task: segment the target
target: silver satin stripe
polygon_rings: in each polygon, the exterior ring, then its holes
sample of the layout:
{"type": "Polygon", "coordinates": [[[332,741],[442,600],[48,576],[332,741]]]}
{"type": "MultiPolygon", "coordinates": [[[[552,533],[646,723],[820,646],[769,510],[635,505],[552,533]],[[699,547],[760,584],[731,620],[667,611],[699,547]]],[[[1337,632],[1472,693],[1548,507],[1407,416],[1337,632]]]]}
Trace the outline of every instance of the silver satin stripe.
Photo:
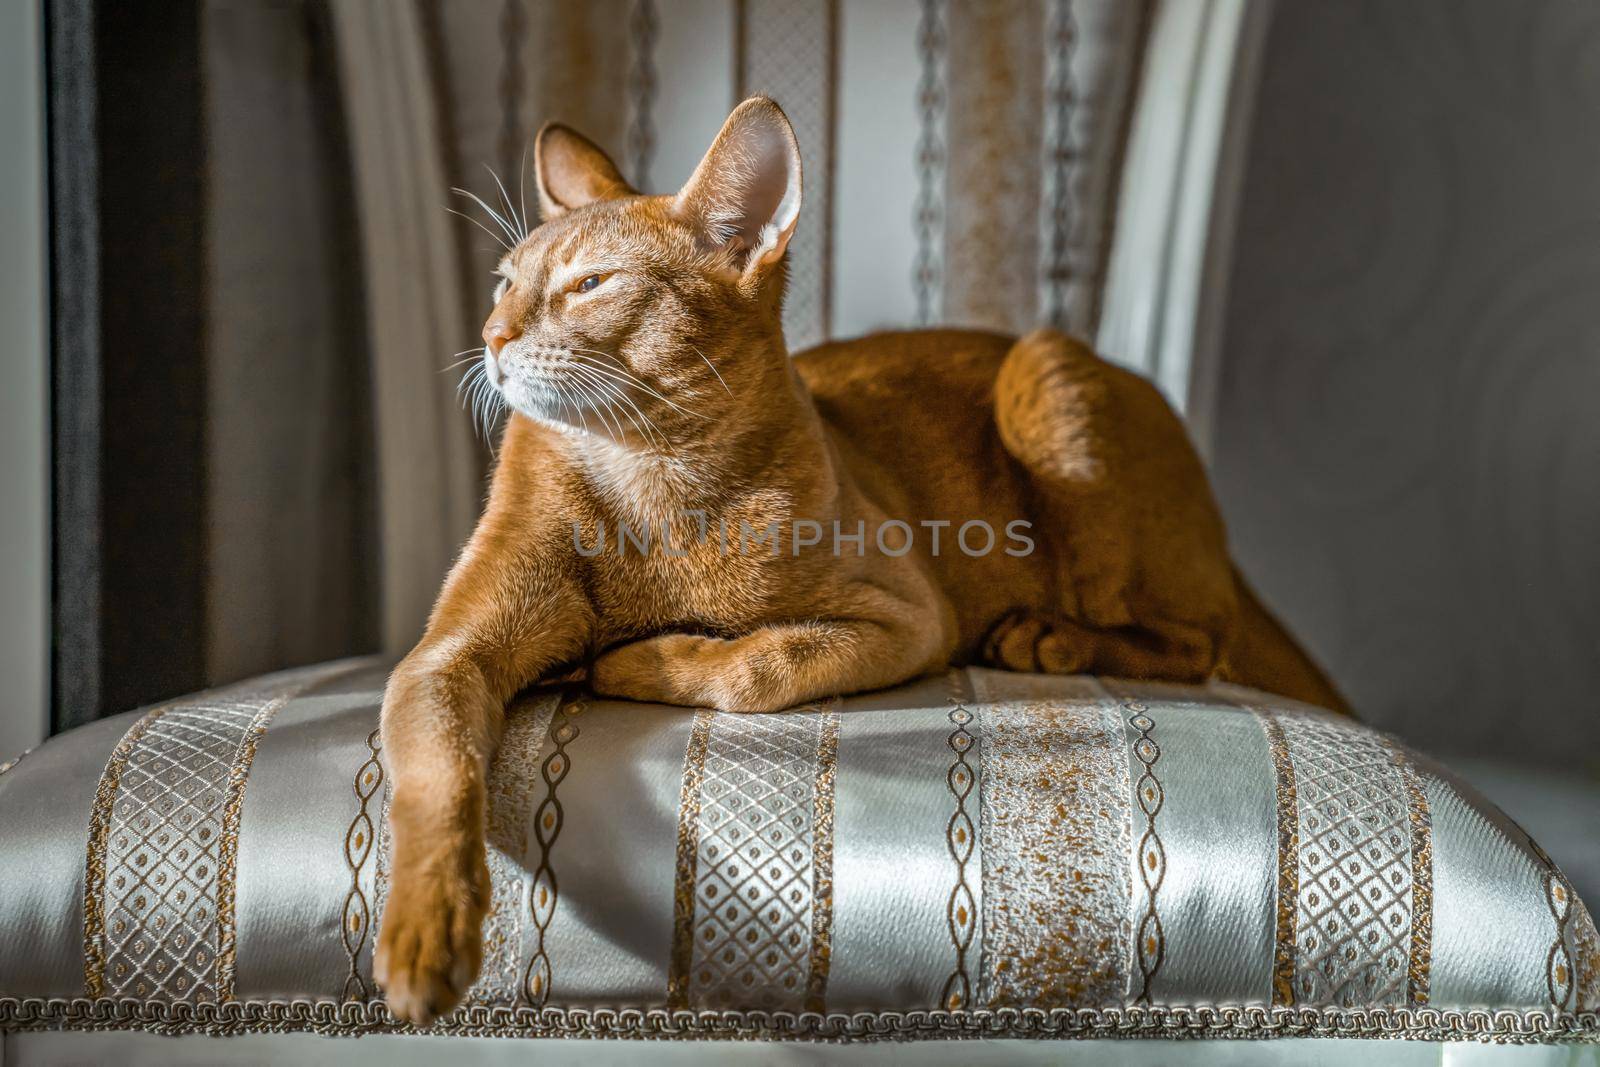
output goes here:
{"type": "Polygon", "coordinates": [[[977,999],[991,1007],[1097,1007],[1119,1004],[1125,999],[1130,955],[1131,847],[1129,778],[1124,724],[1119,710],[1092,678],[1019,675],[983,670],[971,674],[979,709],[980,763],[980,838],[983,855],[983,938],[977,999]]]}
{"type": "MultiPolygon", "coordinates": [[[[1165,941],[1161,965],[1151,981],[1151,1003],[1167,1005],[1269,1004],[1275,927],[1276,845],[1275,775],[1267,742],[1253,716],[1213,704],[1204,692],[1148,683],[1110,687],[1114,695],[1138,698],[1147,706],[1161,754],[1154,770],[1165,796],[1156,822],[1167,868],[1155,900],[1165,941]]],[[[1144,888],[1137,874],[1138,856],[1134,854],[1135,920],[1143,913],[1144,888]]],[[[1139,733],[1130,729],[1130,778],[1136,783],[1144,767],[1131,751],[1139,733]]],[[[1143,815],[1135,804],[1134,839],[1139,839],[1143,815]]]]}
{"type": "Polygon", "coordinates": [[[508,709],[505,727],[488,777],[487,856],[491,888],[489,908],[483,923],[483,958],[479,974],[465,998],[467,1003],[514,1007],[519,1002],[528,961],[525,936],[529,917],[529,833],[533,810],[538,799],[535,784],[540,782],[539,768],[550,722],[560,697],[552,694],[518,702],[508,709]]]}
{"type": "Polygon", "coordinates": [[[90,853],[89,864],[102,863],[104,897],[94,930],[85,911],[85,939],[100,942],[100,966],[86,976],[106,996],[194,1002],[234,999],[236,987],[237,933],[237,862],[243,790],[267,725],[289,698],[331,672],[325,667],[248,682],[153,709],[131,730],[109,809],[102,854],[90,853]]]}
{"type": "Polygon", "coordinates": [[[46,741],[0,779],[0,931],[0,991],[59,997],[82,996],[84,986],[83,911],[84,840],[96,787],[106,762],[129,727],[143,715],[134,711],[98,721],[46,741]]]}
{"type": "MultiPolygon", "coordinates": [[[[937,1008],[956,959],[946,915],[957,871],[944,841],[953,805],[947,779],[952,760],[947,679],[940,676],[919,681],[907,689],[850,698],[841,714],[835,806],[833,954],[828,999],[829,1010],[850,1012],[908,1005],[937,1008]]],[[[980,866],[975,849],[966,875],[976,894],[980,866]]],[[[967,803],[976,825],[976,793],[967,803]]],[[[966,954],[975,976],[978,953],[966,954]]]]}
{"type": "MultiPolygon", "coordinates": [[[[679,796],[685,749],[694,716],[683,709],[593,700],[571,720],[579,733],[565,750],[571,766],[558,789],[562,823],[550,849],[557,896],[544,943],[551,967],[550,1003],[565,1006],[660,1006],[664,1001],[673,928],[673,885],[679,796]]],[[[546,796],[544,782],[535,777],[536,804],[546,796]]]]}
{"type": "MultiPolygon", "coordinates": [[[[354,813],[353,778],[370,754],[365,740],[376,727],[388,667],[370,659],[342,665],[349,672],[331,677],[280,709],[258,747],[240,823],[237,875],[237,989],[240,1000],[296,996],[341,997],[349,967],[339,932],[351,877],[344,858],[345,840],[354,813]]],[[[370,983],[370,938],[362,971],[370,983]]],[[[369,894],[373,861],[368,860],[365,891],[369,894]]],[[[376,824],[377,802],[370,813],[376,824]]]]}
{"type": "Polygon", "coordinates": [[[1557,926],[1545,903],[1542,864],[1522,843],[1522,831],[1473,791],[1436,765],[1424,761],[1420,769],[1433,818],[1434,866],[1434,908],[1431,1005],[1442,1008],[1499,1007],[1548,1007],[1545,964],[1557,926]]]}
{"type": "Polygon", "coordinates": [[[691,949],[685,994],[691,1009],[805,1010],[814,973],[817,909],[832,909],[831,886],[819,884],[818,856],[826,848],[831,862],[831,838],[823,835],[829,827],[816,805],[825,736],[836,727],[837,713],[829,705],[763,716],[712,712],[699,798],[691,949]]]}

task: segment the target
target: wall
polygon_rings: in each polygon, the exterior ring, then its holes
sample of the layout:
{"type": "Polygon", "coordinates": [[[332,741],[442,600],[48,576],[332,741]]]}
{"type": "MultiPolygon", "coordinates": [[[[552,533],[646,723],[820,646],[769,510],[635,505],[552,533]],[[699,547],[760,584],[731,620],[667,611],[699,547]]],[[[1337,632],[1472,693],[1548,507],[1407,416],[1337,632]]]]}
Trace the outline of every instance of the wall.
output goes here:
{"type": "Polygon", "coordinates": [[[0,255],[0,381],[0,539],[0,679],[5,680],[0,711],[0,764],[43,737],[47,721],[47,612],[48,568],[46,496],[48,391],[46,385],[42,58],[41,20],[38,7],[29,1],[0,5],[0,145],[7,146],[0,156],[0,255]]]}
{"type": "Polygon", "coordinates": [[[1589,1],[1348,0],[1340,3],[1281,3],[1269,33],[1246,177],[1224,335],[1213,466],[1238,555],[1264,592],[1324,660],[1367,719],[1439,749],[1492,753],[1572,768],[1600,769],[1600,442],[1600,4],[1589,1]]]}

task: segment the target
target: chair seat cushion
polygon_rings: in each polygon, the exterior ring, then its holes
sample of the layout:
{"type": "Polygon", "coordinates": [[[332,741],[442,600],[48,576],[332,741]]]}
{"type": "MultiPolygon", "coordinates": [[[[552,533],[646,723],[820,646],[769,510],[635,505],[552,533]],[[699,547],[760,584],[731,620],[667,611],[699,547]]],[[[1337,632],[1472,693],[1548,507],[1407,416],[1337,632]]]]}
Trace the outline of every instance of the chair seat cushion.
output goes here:
{"type": "MultiPolygon", "coordinates": [[[[491,900],[482,970],[464,1006],[433,1028],[441,1034],[813,1038],[1342,1035],[1549,1040],[1600,1036],[1600,936],[1555,863],[1516,825],[1435,764],[1356,722],[1254,691],[969,670],[773,715],[740,715],[601,700],[573,692],[535,691],[515,701],[489,781],[491,900]]],[[[391,874],[384,816],[388,796],[377,722],[386,669],[370,660],[283,673],[98,722],[53,739],[0,774],[0,1030],[133,1028],[168,1033],[302,1030],[354,1034],[398,1030],[372,977],[372,951],[391,874]]]]}

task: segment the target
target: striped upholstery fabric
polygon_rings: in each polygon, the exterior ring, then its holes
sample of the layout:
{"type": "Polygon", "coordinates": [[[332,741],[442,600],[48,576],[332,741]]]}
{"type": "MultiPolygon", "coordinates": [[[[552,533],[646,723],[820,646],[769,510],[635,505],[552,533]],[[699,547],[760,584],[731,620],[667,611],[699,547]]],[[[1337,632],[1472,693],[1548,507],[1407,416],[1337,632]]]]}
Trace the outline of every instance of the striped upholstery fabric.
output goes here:
{"type": "MultiPolygon", "coordinates": [[[[1232,686],[1196,688],[971,670],[762,717],[632,705],[566,692],[533,692],[515,703],[489,783],[491,900],[482,970],[464,1006],[435,1027],[440,1034],[829,1037],[1334,1035],[1543,1040],[1600,1038],[1600,936],[1557,866],[1519,828],[1426,758],[1352,721],[1232,686]]],[[[0,773],[0,1029],[147,1029],[166,1033],[301,1030],[353,1035],[398,1029],[372,976],[372,952],[392,874],[385,819],[388,797],[377,725],[385,667],[360,660],[281,674],[93,724],[52,740],[0,773]]]]}

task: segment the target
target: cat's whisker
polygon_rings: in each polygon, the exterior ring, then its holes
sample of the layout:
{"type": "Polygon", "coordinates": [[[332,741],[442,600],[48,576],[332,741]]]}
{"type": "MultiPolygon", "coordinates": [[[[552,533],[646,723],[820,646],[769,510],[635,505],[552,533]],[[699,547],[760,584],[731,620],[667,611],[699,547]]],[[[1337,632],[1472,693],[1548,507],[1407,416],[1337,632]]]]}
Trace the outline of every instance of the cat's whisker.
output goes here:
{"type": "MultiPolygon", "coordinates": [[[[571,424],[571,420],[565,418],[569,407],[570,395],[565,385],[558,381],[550,381],[552,386],[558,394],[560,406],[560,411],[564,420],[571,424]]],[[[581,419],[582,413],[580,408],[574,407],[574,414],[581,419]]]]}
{"type": "Polygon", "coordinates": [[[684,407],[664,395],[636,376],[612,356],[597,350],[572,348],[563,353],[576,359],[585,361],[595,369],[619,379],[632,386],[640,389],[683,414],[702,419],[708,418],[698,412],[684,407]],[[615,367],[600,363],[585,354],[604,356],[613,360],[615,367]]]}
{"type": "MultiPolygon", "coordinates": [[[[607,396],[613,396],[624,404],[623,413],[647,442],[653,446],[656,442],[655,434],[660,432],[651,419],[616,385],[595,377],[590,380],[607,396]],[[644,425],[639,422],[642,418],[644,425]]],[[[574,372],[593,374],[593,370],[574,363],[571,368],[574,372]]]]}
{"type": "Polygon", "coordinates": [[[481,354],[485,350],[481,347],[467,350],[453,354],[457,357],[466,357],[457,359],[443,367],[440,373],[446,373],[468,363],[475,361],[481,362],[481,354]]]}
{"type": "Polygon", "coordinates": [[[517,228],[497,209],[492,206],[482,198],[468,190],[457,187],[452,187],[452,191],[470,199],[484,210],[513,244],[519,243],[517,228]]]}
{"type": "MultiPolygon", "coordinates": [[[[612,416],[613,421],[617,428],[619,437],[617,443],[625,446],[627,442],[627,433],[622,424],[618,409],[612,398],[611,394],[606,389],[598,389],[598,394],[600,399],[612,416]]],[[[627,412],[620,412],[625,416],[627,412]]]]}
{"type": "Polygon", "coordinates": [[[515,207],[511,202],[507,190],[497,173],[488,164],[484,164],[499,189],[501,197],[507,212],[515,223],[519,242],[527,237],[527,229],[525,221],[517,212],[515,207]]]}
{"type": "MultiPolygon", "coordinates": [[[[581,402],[573,397],[573,408],[586,434],[591,433],[581,402]]],[[[564,396],[572,395],[564,383],[560,387],[564,396]]]]}
{"type": "Polygon", "coordinates": [[[693,349],[713,372],[719,382],[730,397],[733,395],[731,390],[717,368],[707,356],[696,346],[690,345],[693,349]]]}
{"type": "Polygon", "coordinates": [[[496,421],[503,410],[503,399],[489,381],[486,368],[479,359],[462,376],[457,388],[463,407],[469,411],[476,432],[480,434],[493,453],[493,432],[496,421]]]}
{"type": "Polygon", "coordinates": [[[470,222],[494,239],[504,251],[511,252],[512,248],[502,237],[491,230],[480,221],[467,214],[452,208],[446,207],[445,210],[470,222]]]}
{"type": "Polygon", "coordinates": [[[470,199],[475,203],[497,224],[508,240],[514,245],[519,242],[516,233],[509,221],[480,197],[470,191],[457,187],[452,187],[451,191],[457,194],[470,199]]]}
{"type": "MultiPolygon", "coordinates": [[[[614,444],[625,445],[626,441],[626,431],[621,424],[621,420],[617,416],[614,406],[604,394],[597,390],[591,390],[591,398],[611,417],[608,426],[608,435],[614,444]],[[615,432],[610,432],[613,427],[615,432]]],[[[601,411],[597,407],[597,414],[601,411]]]]}
{"type": "Polygon", "coordinates": [[[526,206],[526,165],[529,145],[532,137],[531,132],[525,139],[519,170],[519,199],[524,235],[528,233],[527,221],[528,217],[526,206]]]}
{"type": "Polygon", "coordinates": [[[480,360],[474,366],[470,367],[463,373],[461,378],[457,384],[456,391],[459,397],[477,375],[487,373],[480,360]]]}
{"type": "MultiPolygon", "coordinates": [[[[625,377],[601,365],[581,361],[581,357],[568,365],[575,369],[581,369],[605,382],[614,386],[624,386],[630,388],[638,388],[679,410],[683,410],[659,393],[640,382],[635,378],[625,377]]],[[[695,414],[685,410],[685,414],[695,414]]]]}
{"type": "Polygon", "coordinates": [[[605,412],[601,410],[602,399],[594,395],[593,387],[589,385],[582,379],[575,379],[572,384],[583,400],[590,404],[612,444],[617,444],[617,439],[605,412]]]}
{"type": "Polygon", "coordinates": [[[502,411],[502,401],[499,392],[490,385],[485,376],[484,381],[485,388],[480,392],[481,404],[481,431],[485,442],[494,452],[494,431],[502,411]]]}

